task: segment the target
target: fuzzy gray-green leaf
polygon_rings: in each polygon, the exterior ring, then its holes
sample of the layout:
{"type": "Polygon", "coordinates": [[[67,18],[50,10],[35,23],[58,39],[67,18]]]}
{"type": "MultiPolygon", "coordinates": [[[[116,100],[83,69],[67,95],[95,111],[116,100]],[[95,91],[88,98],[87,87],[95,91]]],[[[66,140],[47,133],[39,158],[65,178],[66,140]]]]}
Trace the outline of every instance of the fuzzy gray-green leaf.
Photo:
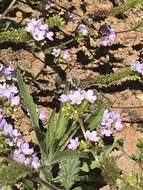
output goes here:
{"type": "Polygon", "coordinates": [[[69,190],[75,182],[76,181],[77,181],[79,176],[78,174],[80,169],[79,165],[80,167],[80,162],[78,158],[68,158],[65,162],[61,169],[57,178],[56,177],[56,181],[59,181],[63,187],[67,190],[69,190]]]}

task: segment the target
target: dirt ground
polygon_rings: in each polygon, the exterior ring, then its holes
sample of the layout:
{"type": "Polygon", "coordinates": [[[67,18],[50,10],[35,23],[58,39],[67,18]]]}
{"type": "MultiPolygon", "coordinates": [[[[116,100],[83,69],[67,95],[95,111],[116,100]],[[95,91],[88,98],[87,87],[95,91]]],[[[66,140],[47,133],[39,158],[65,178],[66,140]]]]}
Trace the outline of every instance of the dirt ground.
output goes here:
{"type": "MultiPolygon", "coordinates": [[[[103,50],[105,49],[99,48],[99,41],[95,39],[93,32],[90,41],[90,47],[84,44],[79,47],[67,46],[67,48],[71,56],[68,64],[58,64],[56,67],[49,63],[48,57],[41,52],[35,53],[35,55],[26,47],[15,46],[9,47],[9,44],[0,45],[0,57],[5,60],[5,62],[15,66],[17,63],[29,73],[32,74],[25,80],[29,83],[34,96],[35,101],[39,107],[45,110],[48,118],[54,104],[54,92],[56,87],[55,80],[57,76],[63,79],[68,75],[70,75],[74,77],[83,78],[94,75],[110,73],[126,66],[129,66],[132,60],[138,59],[143,50],[143,32],[120,32],[133,28],[134,24],[143,14],[143,10],[136,8],[130,10],[121,17],[109,17],[106,19],[97,20],[96,15],[96,9],[109,10],[113,7],[112,1],[104,0],[85,0],[88,9],[88,13],[95,16],[95,19],[89,19],[89,24],[92,24],[96,30],[94,30],[96,36],[100,25],[106,23],[112,26],[118,32],[117,37],[117,45],[110,46],[107,52],[103,50]],[[36,80],[32,82],[32,76],[36,80]]],[[[136,152],[136,143],[138,138],[143,137],[143,82],[124,81],[123,83],[109,87],[97,88],[99,87],[92,87],[96,90],[104,95],[111,104],[112,109],[121,113],[124,125],[124,129],[120,135],[124,138],[124,149],[129,154],[136,152]]],[[[21,108],[17,108],[20,110],[14,110],[13,117],[15,120],[15,124],[23,133],[25,139],[35,141],[34,135],[31,129],[31,122],[25,115],[21,108]]],[[[123,169],[124,173],[128,173],[131,171],[134,173],[139,173],[139,166],[133,161],[128,159],[126,156],[122,156],[118,161],[121,169],[123,169]]],[[[82,16],[82,12],[80,6],[83,2],[79,0],[69,0],[66,5],[73,4],[75,8],[76,13],[82,16]]],[[[73,31],[77,24],[69,23],[63,30],[67,33],[73,31]]],[[[101,189],[103,190],[107,190],[108,186],[101,189]]],[[[64,8],[64,3],[62,0],[61,4],[64,8]]],[[[80,17],[75,16],[78,22],[79,18],[80,17]]],[[[116,3],[123,3],[120,1],[116,1],[116,3]]]]}

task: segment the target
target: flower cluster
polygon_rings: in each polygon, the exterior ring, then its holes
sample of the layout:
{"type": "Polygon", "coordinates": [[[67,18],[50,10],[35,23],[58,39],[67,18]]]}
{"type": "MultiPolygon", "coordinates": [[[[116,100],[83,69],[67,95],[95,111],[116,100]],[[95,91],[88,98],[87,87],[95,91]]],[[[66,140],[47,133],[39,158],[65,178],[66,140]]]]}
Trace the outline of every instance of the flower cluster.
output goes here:
{"type": "Polygon", "coordinates": [[[143,75],[143,64],[142,64],[138,61],[136,60],[132,62],[131,66],[132,70],[136,71],[137,72],[142,75],[143,75]]]}
{"type": "Polygon", "coordinates": [[[38,169],[40,167],[40,163],[39,159],[34,151],[34,149],[32,148],[30,148],[29,143],[25,142],[24,142],[20,140],[20,141],[17,142],[17,150],[16,148],[13,154],[13,157],[12,158],[18,162],[23,163],[26,165],[30,165],[36,169],[38,169]]]}
{"type": "Polygon", "coordinates": [[[82,34],[83,36],[87,36],[88,34],[88,30],[85,24],[80,24],[78,27],[78,32],[82,34]]]}
{"type": "Polygon", "coordinates": [[[31,33],[32,37],[37,41],[39,41],[43,40],[47,38],[48,40],[53,41],[53,37],[54,33],[50,31],[49,30],[48,25],[43,23],[41,20],[36,20],[34,17],[29,24],[28,22],[27,28],[26,26],[26,30],[30,33],[31,33]]]}
{"type": "Polygon", "coordinates": [[[30,165],[36,169],[38,169],[40,167],[40,163],[39,159],[34,152],[34,149],[29,147],[29,145],[28,143],[21,140],[21,136],[22,136],[20,132],[16,129],[14,129],[12,125],[8,123],[7,122],[5,118],[4,118],[2,114],[0,114],[0,131],[5,137],[9,138],[10,142],[10,145],[16,147],[16,150],[15,148],[14,152],[11,157],[15,160],[19,162],[24,163],[25,165],[29,164],[30,165]]]}
{"type": "Polygon", "coordinates": [[[45,11],[46,10],[47,11],[48,10],[55,5],[48,0],[45,0],[43,7],[45,11]]]}
{"type": "Polygon", "coordinates": [[[10,66],[5,66],[1,64],[0,67],[0,74],[1,78],[2,76],[7,78],[7,80],[9,80],[14,79],[15,81],[16,77],[16,73],[14,69],[15,68],[13,68],[10,66]]]}
{"type": "Polygon", "coordinates": [[[85,135],[86,139],[90,141],[97,142],[99,141],[99,137],[97,136],[97,132],[95,131],[91,131],[87,130],[85,133],[85,135]]]}
{"type": "Polygon", "coordinates": [[[75,139],[71,139],[69,145],[68,143],[68,148],[72,150],[76,150],[80,144],[79,139],[77,136],[75,139]]]}
{"type": "Polygon", "coordinates": [[[6,83],[0,84],[0,97],[4,98],[3,97],[9,100],[12,107],[13,106],[18,106],[20,102],[20,98],[18,94],[19,91],[18,90],[16,86],[7,84],[6,83]]]}
{"type": "Polygon", "coordinates": [[[7,122],[5,118],[4,119],[2,114],[0,114],[0,130],[2,134],[10,139],[12,144],[16,142],[19,136],[20,138],[21,135],[17,129],[14,129],[12,125],[8,123],[7,122]]]}
{"type": "MultiPolygon", "coordinates": [[[[98,131],[93,131],[87,130],[84,135],[86,139],[86,140],[97,143],[101,138],[105,136],[106,137],[110,137],[114,132],[118,132],[122,130],[123,128],[123,126],[121,118],[119,113],[115,112],[110,112],[110,111],[106,109],[104,112],[103,117],[101,124],[101,125],[98,131]]],[[[76,150],[80,145],[80,142],[78,137],[74,138],[76,139],[71,139],[69,145],[68,143],[68,148],[72,150],[76,150]]]]}
{"type": "Polygon", "coordinates": [[[100,27],[100,32],[102,36],[101,40],[101,44],[102,46],[106,46],[111,44],[115,41],[116,37],[116,32],[114,28],[112,28],[108,25],[105,24],[100,27]]]}
{"type": "Polygon", "coordinates": [[[66,15],[67,20],[70,22],[74,23],[76,20],[75,16],[72,14],[68,12],[66,15]]]}
{"type": "Polygon", "coordinates": [[[56,59],[60,61],[60,59],[64,60],[68,60],[69,59],[69,55],[68,51],[66,51],[54,48],[51,53],[56,59]]]}
{"type": "Polygon", "coordinates": [[[122,130],[123,128],[123,126],[120,114],[117,112],[110,112],[110,111],[106,109],[104,112],[103,117],[100,128],[100,135],[103,136],[109,137],[110,136],[115,132],[118,132],[122,130]]]}
{"type": "Polygon", "coordinates": [[[93,103],[96,101],[97,97],[94,95],[93,90],[89,90],[85,91],[87,90],[81,90],[79,89],[74,91],[72,90],[68,92],[70,93],[66,94],[62,94],[59,99],[62,103],[64,103],[68,102],[72,104],[76,104],[79,105],[81,104],[83,100],[87,100],[88,102],[93,103]]]}
{"type": "MultiPolygon", "coordinates": [[[[88,140],[92,142],[96,142],[95,143],[99,141],[99,137],[97,136],[97,132],[95,131],[91,131],[87,130],[85,133],[86,140],[88,140]]],[[[71,139],[69,145],[68,143],[68,148],[72,150],[76,150],[79,146],[80,144],[79,139],[77,136],[75,139],[71,139]]]]}

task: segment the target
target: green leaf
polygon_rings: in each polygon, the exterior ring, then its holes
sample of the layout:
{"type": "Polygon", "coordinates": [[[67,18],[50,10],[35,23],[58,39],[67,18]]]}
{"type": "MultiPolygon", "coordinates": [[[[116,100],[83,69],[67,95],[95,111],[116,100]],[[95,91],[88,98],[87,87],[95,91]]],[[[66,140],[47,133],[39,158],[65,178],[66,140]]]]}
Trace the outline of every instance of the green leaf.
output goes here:
{"type": "Polygon", "coordinates": [[[55,135],[54,130],[55,130],[54,126],[55,112],[56,111],[53,111],[50,116],[49,120],[48,121],[47,131],[45,137],[46,142],[46,146],[47,152],[49,149],[51,144],[54,139],[55,135]]]}
{"type": "Polygon", "coordinates": [[[6,161],[5,162],[1,164],[0,171],[0,184],[7,185],[15,185],[16,183],[16,182],[25,177],[29,174],[30,174],[32,170],[24,165],[17,163],[6,161]]]}
{"type": "Polygon", "coordinates": [[[41,128],[39,126],[39,120],[38,115],[36,109],[36,105],[33,100],[32,96],[31,96],[29,91],[25,83],[22,78],[19,70],[17,70],[17,74],[18,84],[20,91],[21,94],[23,98],[25,104],[28,109],[28,111],[30,115],[33,125],[33,127],[37,128],[41,128]]]}
{"type": "Polygon", "coordinates": [[[121,14],[136,6],[143,5],[143,1],[141,0],[127,0],[126,2],[122,4],[117,7],[116,7],[111,11],[111,15],[114,15],[121,14]]]}
{"type": "Polygon", "coordinates": [[[77,126],[77,124],[75,122],[71,124],[73,125],[69,127],[69,128],[66,132],[61,139],[59,143],[59,146],[63,146],[68,140],[70,137],[70,135],[71,137],[74,132],[74,135],[79,128],[79,126],[77,126]]]}
{"type": "Polygon", "coordinates": [[[78,158],[70,158],[66,159],[66,160],[60,171],[58,176],[55,180],[61,183],[62,186],[65,187],[66,190],[69,190],[76,181],[78,180],[80,167],[80,162],[78,158]]]}
{"type": "Polygon", "coordinates": [[[40,147],[41,148],[41,152],[44,159],[47,159],[46,150],[46,146],[43,140],[44,139],[44,135],[40,129],[39,122],[38,114],[37,113],[36,109],[36,105],[33,100],[32,96],[31,96],[29,91],[21,76],[20,72],[17,68],[17,74],[18,84],[20,91],[21,95],[23,98],[24,103],[27,108],[30,115],[30,117],[32,121],[33,127],[35,131],[36,136],[40,147]]]}
{"type": "Polygon", "coordinates": [[[54,164],[60,161],[62,161],[68,158],[88,158],[88,154],[84,152],[81,152],[69,150],[64,150],[66,151],[59,152],[55,154],[54,158],[51,163],[52,164],[54,164]]]}
{"type": "Polygon", "coordinates": [[[34,183],[29,179],[25,179],[23,180],[22,181],[22,182],[24,186],[24,190],[35,190],[34,185],[34,183]]]}
{"type": "Polygon", "coordinates": [[[69,120],[65,115],[65,113],[62,106],[61,106],[60,110],[59,117],[56,124],[55,135],[56,139],[60,139],[64,134],[67,129],[68,121],[69,120]]]}
{"type": "Polygon", "coordinates": [[[20,28],[16,29],[14,28],[10,28],[10,29],[6,31],[0,32],[0,43],[10,42],[17,43],[24,43],[28,42],[31,38],[31,37],[24,28],[20,28]]]}
{"type": "Polygon", "coordinates": [[[54,28],[52,27],[56,26],[60,28],[63,28],[65,25],[65,20],[59,15],[53,15],[55,16],[49,17],[48,20],[47,18],[45,22],[49,27],[50,28],[54,28]]]}
{"type": "Polygon", "coordinates": [[[106,108],[106,106],[105,102],[101,99],[99,99],[97,104],[97,108],[94,114],[90,116],[90,118],[85,122],[88,123],[89,123],[87,127],[89,129],[93,130],[98,128],[99,127],[103,117],[104,112],[106,108]]]}

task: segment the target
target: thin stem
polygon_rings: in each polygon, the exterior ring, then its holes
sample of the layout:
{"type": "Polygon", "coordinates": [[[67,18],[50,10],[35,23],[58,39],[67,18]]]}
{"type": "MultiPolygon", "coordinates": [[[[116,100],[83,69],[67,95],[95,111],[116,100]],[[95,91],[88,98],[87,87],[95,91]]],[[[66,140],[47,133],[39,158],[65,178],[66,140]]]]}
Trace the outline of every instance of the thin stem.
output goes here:
{"type": "Polygon", "coordinates": [[[80,127],[84,136],[85,140],[87,140],[84,126],[83,120],[80,118],[79,117],[78,121],[80,125],[80,127]]]}
{"type": "Polygon", "coordinates": [[[74,42],[76,40],[73,38],[59,45],[53,46],[45,50],[44,53],[49,53],[49,49],[56,48],[60,48],[71,43],[72,42],[74,42]]]}
{"type": "Polygon", "coordinates": [[[0,17],[0,20],[2,20],[5,16],[12,8],[14,4],[15,4],[17,0],[13,0],[8,7],[0,17]]]}
{"type": "Polygon", "coordinates": [[[112,108],[119,109],[136,109],[143,108],[143,106],[130,106],[132,107],[126,106],[128,107],[124,106],[114,106],[116,107],[112,106],[112,108]]]}
{"type": "Polygon", "coordinates": [[[131,29],[120,31],[116,32],[117,34],[122,33],[124,33],[134,31],[139,28],[140,24],[138,24],[138,25],[131,29]]]}
{"type": "Polygon", "coordinates": [[[60,189],[54,185],[48,182],[43,180],[44,179],[38,178],[34,178],[36,179],[31,179],[34,181],[47,187],[51,190],[62,190],[60,189]]]}
{"type": "MultiPolygon", "coordinates": [[[[57,3],[57,2],[50,0],[51,2],[52,3],[64,10],[68,12],[70,11],[66,8],[57,3]]],[[[77,13],[73,12],[72,13],[79,17],[80,17],[82,16],[77,13]]]]}
{"type": "Polygon", "coordinates": [[[129,159],[133,159],[132,158],[122,147],[118,145],[117,148],[123,152],[129,159]]]}

